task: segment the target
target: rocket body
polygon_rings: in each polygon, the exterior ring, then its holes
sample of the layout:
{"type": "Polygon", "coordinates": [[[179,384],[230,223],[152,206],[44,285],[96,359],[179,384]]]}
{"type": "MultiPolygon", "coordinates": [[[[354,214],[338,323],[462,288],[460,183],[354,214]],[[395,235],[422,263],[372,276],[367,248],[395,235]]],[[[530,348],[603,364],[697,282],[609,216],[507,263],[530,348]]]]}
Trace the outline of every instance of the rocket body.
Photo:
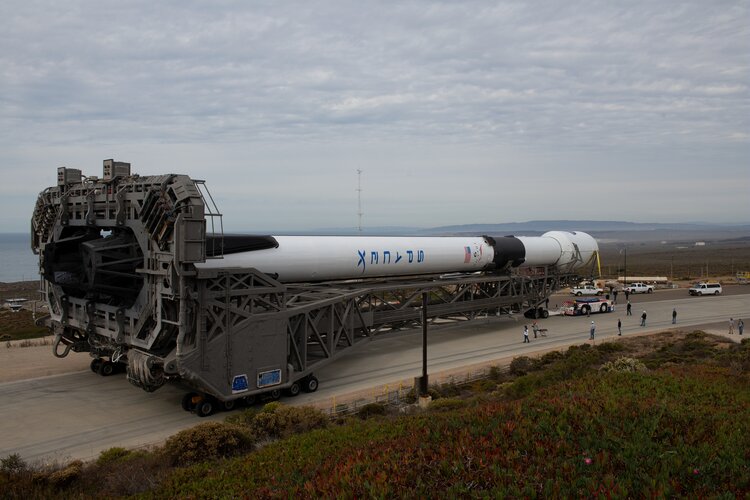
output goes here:
{"type": "MultiPolygon", "coordinates": [[[[487,236],[467,237],[296,236],[265,237],[276,244],[268,248],[246,251],[233,251],[225,245],[222,258],[207,259],[205,263],[195,264],[199,268],[209,269],[222,268],[253,268],[275,277],[282,282],[307,282],[396,276],[472,272],[507,267],[551,266],[559,269],[574,270],[590,264],[599,250],[596,241],[588,233],[553,231],[538,237],[504,237],[495,239],[487,236]]],[[[241,236],[225,236],[225,238],[244,238],[241,236]]]]}

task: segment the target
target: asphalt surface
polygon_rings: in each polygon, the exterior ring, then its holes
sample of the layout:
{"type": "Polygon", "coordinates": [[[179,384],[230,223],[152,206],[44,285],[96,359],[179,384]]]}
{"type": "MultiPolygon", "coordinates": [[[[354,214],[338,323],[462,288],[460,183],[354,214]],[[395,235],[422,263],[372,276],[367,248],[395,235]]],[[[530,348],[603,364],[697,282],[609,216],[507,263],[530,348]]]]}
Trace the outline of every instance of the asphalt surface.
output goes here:
{"type": "MultiPolygon", "coordinates": [[[[0,384],[0,458],[15,453],[31,463],[96,458],[100,452],[113,446],[134,447],[159,442],[178,431],[201,422],[195,415],[181,411],[180,402],[183,391],[173,386],[166,386],[153,393],[146,393],[130,385],[123,376],[101,377],[85,370],[66,374],[0,384]]],[[[453,326],[429,326],[428,363],[430,373],[439,372],[587,342],[591,320],[595,321],[597,342],[616,337],[617,318],[623,319],[623,335],[661,331],[671,327],[671,312],[674,307],[678,313],[678,326],[707,325],[719,333],[727,331],[729,317],[750,319],[750,287],[725,287],[725,295],[718,297],[689,297],[685,289],[659,291],[649,295],[631,295],[634,316],[626,317],[622,294],[615,312],[581,317],[552,316],[539,322],[541,327],[548,329],[548,335],[522,344],[522,328],[532,321],[522,317],[488,317],[453,326]],[[640,327],[640,314],[644,309],[648,312],[647,327],[640,327]]],[[[407,331],[380,336],[318,371],[320,390],[284,401],[295,404],[306,404],[330,400],[378,385],[411,379],[421,374],[421,331],[407,331]]],[[[551,298],[550,307],[560,304],[570,296],[557,295],[551,298]]],[[[227,415],[220,413],[207,418],[220,421],[227,415]]]]}

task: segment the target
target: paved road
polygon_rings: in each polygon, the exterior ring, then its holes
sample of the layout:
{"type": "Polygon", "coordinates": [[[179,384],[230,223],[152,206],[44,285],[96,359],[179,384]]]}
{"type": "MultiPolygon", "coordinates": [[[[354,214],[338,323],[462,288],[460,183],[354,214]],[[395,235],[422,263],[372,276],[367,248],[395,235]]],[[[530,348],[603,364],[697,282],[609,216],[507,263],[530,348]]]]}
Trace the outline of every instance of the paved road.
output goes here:
{"type": "MultiPolygon", "coordinates": [[[[182,391],[169,385],[153,393],[146,393],[133,387],[121,376],[103,378],[86,371],[68,374],[0,384],[0,458],[16,452],[31,462],[96,457],[100,451],[115,446],[133,447],[157,442],[200,421],[193,415],[182,411],[179,406],[182,391]]],[[[674,306],[678,312],[678,326],[716,324],[718,328],[725,328],[729,317],[750,317],[750,287],[733,287],[733,291],[721,297],[687,297],[683,289],[633,297],[634,316],[626,318],[623,306],[615,312],[584,317],[551,317],[539,323],[550,331],[548,337],[532,339],[530,344],[522,344],[522,326],[531,322],[525,318],[489,317],[458,326],[431,327],[429,335],[429,369],[431,373],[587,341],[590,321],[595,320],[597,327],[597,342],[615,336],[617,318],[623,318],[624,335],[640,332],[657,331],[671,326],[671,311],[674,306]],[[648,313],[647,328],[639,327],[639,316],[644,307],[648,313]]],[[[421,373],[421,332],[401,332],[380,337],[324,368],[317,374],[321,382],[320,390],[313,394],[304,394],[293,400],[295,404],[305,404],[401,379],[409,379],[421,373]]],[[[221,421],[225,415],[219,414],[208,418],[221,421]]]]}

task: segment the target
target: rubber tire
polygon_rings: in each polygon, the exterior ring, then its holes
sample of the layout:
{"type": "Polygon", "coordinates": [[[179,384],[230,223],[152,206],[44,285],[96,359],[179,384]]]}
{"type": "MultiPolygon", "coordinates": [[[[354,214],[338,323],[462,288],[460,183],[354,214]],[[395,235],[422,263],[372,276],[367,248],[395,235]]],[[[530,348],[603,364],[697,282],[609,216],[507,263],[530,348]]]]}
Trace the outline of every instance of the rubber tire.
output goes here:
{"type": "Polygon", "coordinates": [[[602,292],[596,292],[596,295],[599,296],[600,296],[602,292]]]}
{"type": "Polygon", "coordinates": [[[109,376],[115,373],[115,364],[110,361],[105,361],[101,364],[100,371],[100,375],[105,376],[109,376]]]}
{"type": "Polygon", "coordinates": [[[245,405],[248,406],[252,406],[256,403],[257,399],[258,398],[254,395],[250,395],[243,398],[242,398],[245,405]]]}
{"type": "Polygon", "coordinates": [[[577,292],[575,295],[579,297],[582,296],[582,292],[577,292]]]}
{"type": "Polygon", "coordinates": [[[223,411],[232,411],[236,406],[236,404],[237,400],[230,400],[228,401],[224,401],[220,403],[221,407],[223,411]]]}
{"type": "Polygon", "coordinates": [[[698,291],[697,294],[698,296],[702,296],[702,292],[700,291],[698,291]]]}
{"type": "Polygon", "coordinates": [[[301,386],[299,382],[294,382],[287,388],[286,388],[284,392],[286,396],[294,397],[299,395],[301,391],[301,386]]]}
{"type": "Polygon", "coordinates": [[[544,319],[550,318],[549,317],[549,312],[547,309],[543,309],[541,314],[541,318],[544,319]]]}
{"type": "Polygon", "coordinates": [[[303,390],[308,393],[315,392],[318,388],[319,384],[318,379],[314,376],[310,374],[303,382],[303,390]]]}
{"type": "Polygon", "coordinates": [[[195,408],[192,401],[197,394],[192,392],[190,393],[186,393],[182,398],[181,403],[181,407],[186,411],[193,411],[195,408]]]}
{"type": "Polygon", "coordinates": [[[721,292],[717,291],[713,294],[716,296],[720,295],[720,293],[721,292]]]}
{"type": "Polygon", "coordinates": [[[648,290],[647,288],[647,294],[651,294],[653,291],[653,290],[649,288],[648,290]]]}
{"type": "Polygon", "coordinates": [[[198,416],[202,418],[212,415],[214,413],[215,407],[214,402],[208,397],[204,397],[196,406],[195,411],[198,416]]]}
{"type": "Polygon", "coordinates": [[[279,389],[274,389],[267,393],[271,400],[276,400],[280,399],[281,395],[281,390],[279,389]]]}
{"type": "Polygon", "coordinates": [[[104,360],[100,358],[94,358],[91,362],[90,367],[92,371],[93,372],[99,375],[101,366],[104,360]]]}
{"type": "Polygon", "coordinates": [[[602,304],[600,307],[600,312],[603,313],[607,312],[608,308],[606,304],[602,304]]]}

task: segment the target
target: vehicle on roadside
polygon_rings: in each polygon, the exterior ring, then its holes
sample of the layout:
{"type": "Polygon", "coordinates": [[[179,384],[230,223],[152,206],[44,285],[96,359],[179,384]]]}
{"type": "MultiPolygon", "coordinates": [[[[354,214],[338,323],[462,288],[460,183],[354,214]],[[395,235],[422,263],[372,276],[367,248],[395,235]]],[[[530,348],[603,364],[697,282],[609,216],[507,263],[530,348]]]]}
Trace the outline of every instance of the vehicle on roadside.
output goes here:
{"type": "Polygon", "coordinates": [[[592,314],[597,313],[604,313],[612,311],[613,305],[611,299],[592,297],[588,297],[586,298],[578,298],[574,300],[565,301],[563,304],[563,314],[569,316],[575,316],[592,314]]]}
{"type": "Polygon", "coordinates": [[[689,290],[689,294],[697,296],[708,295],[720,295],[724,292],[720,283],[702,283],[695,283],[689,290]]]}
{"type": "Polygon", "coordinates": [[[603,293],[603,289],[590,285],[585,285],[577,287],[573,287],[570,293],[577,296],[590,295],[600,295],[603,293]]]}
{"type": "Polygon", "coordinates": [[[624,290],[631,294],[642,293],[646,293],[651,294],[654,290],[654,286],[639,282],[635,282],[630,284],[625,287],[624,286],[624,290]]]}

